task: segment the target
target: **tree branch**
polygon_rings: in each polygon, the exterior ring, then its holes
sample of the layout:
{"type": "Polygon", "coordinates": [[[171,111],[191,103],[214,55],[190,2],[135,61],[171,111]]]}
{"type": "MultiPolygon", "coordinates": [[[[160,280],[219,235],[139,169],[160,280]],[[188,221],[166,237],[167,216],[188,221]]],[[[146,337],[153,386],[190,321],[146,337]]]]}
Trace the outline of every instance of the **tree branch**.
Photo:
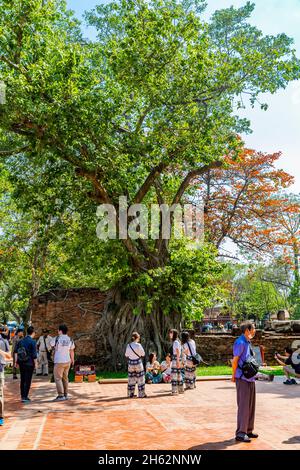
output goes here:
{"type": "Polygon", "coordinates": [[[224,164],[223,163],[222,161],[215,161],[202,167],[191,171],[187,174],[180,186],[173,200],[173,204],[178,204],[180,201],[184,193],[190,184],[192,180],[201,175],[212,169],[222,168],[220,167],[224,164]]]}
{"type": "Polygon", "coordinates": [[[12,68],[22,74],[25,75],[28,80],[29,82],[30,80],[30,79],[28,75],[28,72],[26,68],[19,66],[21,65],[16,64],[7,58],[3,55],[0,56],[0,61],[4,62],[12,68]]]}
{"type": "Polygon", "coordinates": [[[167,166],[168,165],[164,163],[160,163],[160,164],[153,168],[146,179],[143,184],[138,191],[133,200],[133,203],[136,204],[141,203],[147,193],[154,182],[158,176],[167,166]]]}
{"type": "Polygon", "coordinates": [[[5,157],[15,155],[24,152],[30,148],[30,146],[25,146],[18,149],[8,150],[0,150],[0,157],[5,157]]]}
{"type": "Polygon", "coordinates": [[[141,115],[138,120],[136,125],[135,132],[136,134],[139,131],[142,126],[145,119],[148,113],[150,112],[151,108],[149,105],[141,115]]]}

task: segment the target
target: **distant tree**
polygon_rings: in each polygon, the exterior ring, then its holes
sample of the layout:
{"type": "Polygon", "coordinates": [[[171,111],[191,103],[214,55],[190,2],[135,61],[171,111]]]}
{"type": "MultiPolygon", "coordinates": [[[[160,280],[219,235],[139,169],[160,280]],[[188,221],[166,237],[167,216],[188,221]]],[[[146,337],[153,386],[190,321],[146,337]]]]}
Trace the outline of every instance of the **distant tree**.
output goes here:
{"type": "Polygon", "coordinates": [[[249,318],[260,319],[266,318],[268,314],[275,313],[280,309],[288,307],[288,302],[283,293],[278,287],[278,285],[265,278],[269,271],[269,268],[263,265],[235,265],[231,264],[228,267],[224,276],[224,286],[226,290],[225,303],[233,315],[241,319],[245,319],[249,318]]]}
{"type": "MultiPolygon", "coordinates": [[[[276,168],[275,164],[280,158],[281,153],[267,154],[243,148],[238,158],[234,159],[230,156],[225,158],[224,168],[210,170],[195,181],[196,196],[204,202],[206,234],[208,238],[222,253],[222,246],[226,241],[231,240],[240,248],[262,255],[274,249],[281,237],[281,232],[278,227],[278,221],[288,206],[286,198],[281,193],[292,184],[294,179],[290,174],[276,168]]],[[[289,210],[292,210],[292,203],[289,210]]]]}
{"type": "Polygon", "coordinates": [[[294,310],[294,315],[296,318],[300,318],[300,269],[299,265],[300,249],[300,195],[291,194],[283,199],[284,206],[277,220],[277,227],[279,234],[277,251],[280,252],[284,260],[291,269],[293,274],[292,279],[292,284],[289,298],[294,310]]]}

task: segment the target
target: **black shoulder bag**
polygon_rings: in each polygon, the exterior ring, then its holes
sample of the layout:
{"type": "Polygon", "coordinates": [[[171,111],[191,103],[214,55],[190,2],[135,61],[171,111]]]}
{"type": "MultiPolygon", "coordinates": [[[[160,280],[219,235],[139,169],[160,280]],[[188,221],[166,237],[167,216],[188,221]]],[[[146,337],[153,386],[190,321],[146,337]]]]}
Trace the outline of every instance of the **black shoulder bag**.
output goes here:
{"type": "Polygon", "coordinates": [[[200,365],[201,361],[202,358],[201,358],[200,354],[196,353],[195,355],[192,354],[189,342],[187,342],[188,347],[190,352],[191,358],[192,356],[192,361],[195,366],[200,365]]]}
{"type": "Polygon", "coordinates": [[[254,353],[251,344],[249,345],[250,349],[250,352],[251,356],[245,361],[243,363],[242,367],[238,366],[242,371],[242,377],[243,375],[246,379],[250,379],[252,378],[258,373],[259,369],[259,365],[256,360],[254,356],[254,353]]]}

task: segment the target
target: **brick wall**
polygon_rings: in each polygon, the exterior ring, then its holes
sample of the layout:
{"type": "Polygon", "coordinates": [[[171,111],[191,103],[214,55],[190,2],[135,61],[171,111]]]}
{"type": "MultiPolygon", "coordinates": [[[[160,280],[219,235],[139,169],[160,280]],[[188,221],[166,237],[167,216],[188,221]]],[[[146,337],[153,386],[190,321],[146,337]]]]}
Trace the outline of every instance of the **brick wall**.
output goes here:
{"type": "MultiPolygon", "coordinates": [[[[232,357],[232,350],[233,344],[236,339],[236,336],[226,335],[210,335],[199,335],[195,337],[198,351],[206,362],[213,364],[226,364],[232,357]]],[[[263,334],[257,331],[257,335],[253,341],[253,345],[257,346],[261,345],[265,347],[265,359],[268,365],[276,365],[277,363],[274,358],[275,352],[283,353],[286,346],[290,346],[296,340],[300,340],[300,335],[273,335],[263,334]]]]}
{"type": "Polygon", "coordinates": [[[95,355],[95,339],[94,334],[96,323],[103,309],[104,303],[106,299],[106,294],[97,289],[87,288],[80,289],[54,289],[33,299],[31,303],[31,317],[33,326],[36,328],[38,337],[40,335],[43,328],[48,328],[53,336],[57,334],[57,328],[59,324],[64,323],[69,327],[69,335],[74,339],[76,346],[76,356],[80,357],[81,361],[92,362],[95,355]]]}
{"type": "MultiPolygon", "coordinates": [[[[43,328],[48,328],[53,336],[57,334],[57,328],[60,323],[65,323],[69,328],[69,334],[75,340],[76,348],[76,357],[82,362],[88,363],[96,362],[96,344],[95,329],[99,316],[103,310],[106,294],[96,289],[88,288],[63,290],[64,289],[54,289],[33,299],[31,305],[32,319],[32,323],[37,330],[37,336],[39,336],[43,328]]],[[[212,364],[223,364],[228,362],[232,357],[232,346],[237,336],[225,335],[210,335],[199,335],[195,337],[198,351],[206,361],[212,364]]],[[[282,352],[286,346],[291,345],[294,340],[300,340],[300,334],[289,335],[285,334],[281,335],[258,331],[254,341],[254,345],[261,345],[265,346],[265,353],[268,364],[275,364],[274,355],[275,351],[282,352]]]]}

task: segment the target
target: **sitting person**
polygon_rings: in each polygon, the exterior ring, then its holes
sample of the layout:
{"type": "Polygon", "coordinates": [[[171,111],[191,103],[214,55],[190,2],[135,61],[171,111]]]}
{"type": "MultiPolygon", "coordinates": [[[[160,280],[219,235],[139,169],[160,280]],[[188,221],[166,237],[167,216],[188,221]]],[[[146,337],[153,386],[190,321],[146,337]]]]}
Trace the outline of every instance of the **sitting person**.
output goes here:
{"type": "Polygon", "coordinates": [[[268,372],[273,370],[269,367],[268,367],[266,362],[265,361],[265,347],[261,345],[259,346],[254,346],[253,348],[254,356],[256,360],[259,365],[259,371],[255,378],[258,381],[264,381],[273,382],[274,380],[274,374],[268,372]]]}
{"type": "Polygon", "coordinates": [[[165,359],[166,360],[161,363],[162,381],[165,383],[170,383],[171,381],[171,354],[169,353],[168,352],[165,359]]]}
{"type": "Polygon", "coordinates": [[[162,377],[160,365],[157,359],[156,353],[152,352],[154,353],[150,353],[149,358],[149,362],[147,362],[146,369],[146,383],[150,384],[151,383],[156,384],[161,382],[162,381],[162,377]]]}
{"type": "Polygon", "coordinates": [[[283,370],[285,375],[286,375],[287,379],[284,383],[286,385],[292,385],[297,384],[297,381],[293,378],[290,377],[292,376],[298,378],[300,378],[300,364],[294,364],[292,360],[293,349],[290,347],[286,347],[285,350],[285,355],[283,356],[277,353],[275,354],[275,358],[279,364],[283,366],[283,370]]]}

